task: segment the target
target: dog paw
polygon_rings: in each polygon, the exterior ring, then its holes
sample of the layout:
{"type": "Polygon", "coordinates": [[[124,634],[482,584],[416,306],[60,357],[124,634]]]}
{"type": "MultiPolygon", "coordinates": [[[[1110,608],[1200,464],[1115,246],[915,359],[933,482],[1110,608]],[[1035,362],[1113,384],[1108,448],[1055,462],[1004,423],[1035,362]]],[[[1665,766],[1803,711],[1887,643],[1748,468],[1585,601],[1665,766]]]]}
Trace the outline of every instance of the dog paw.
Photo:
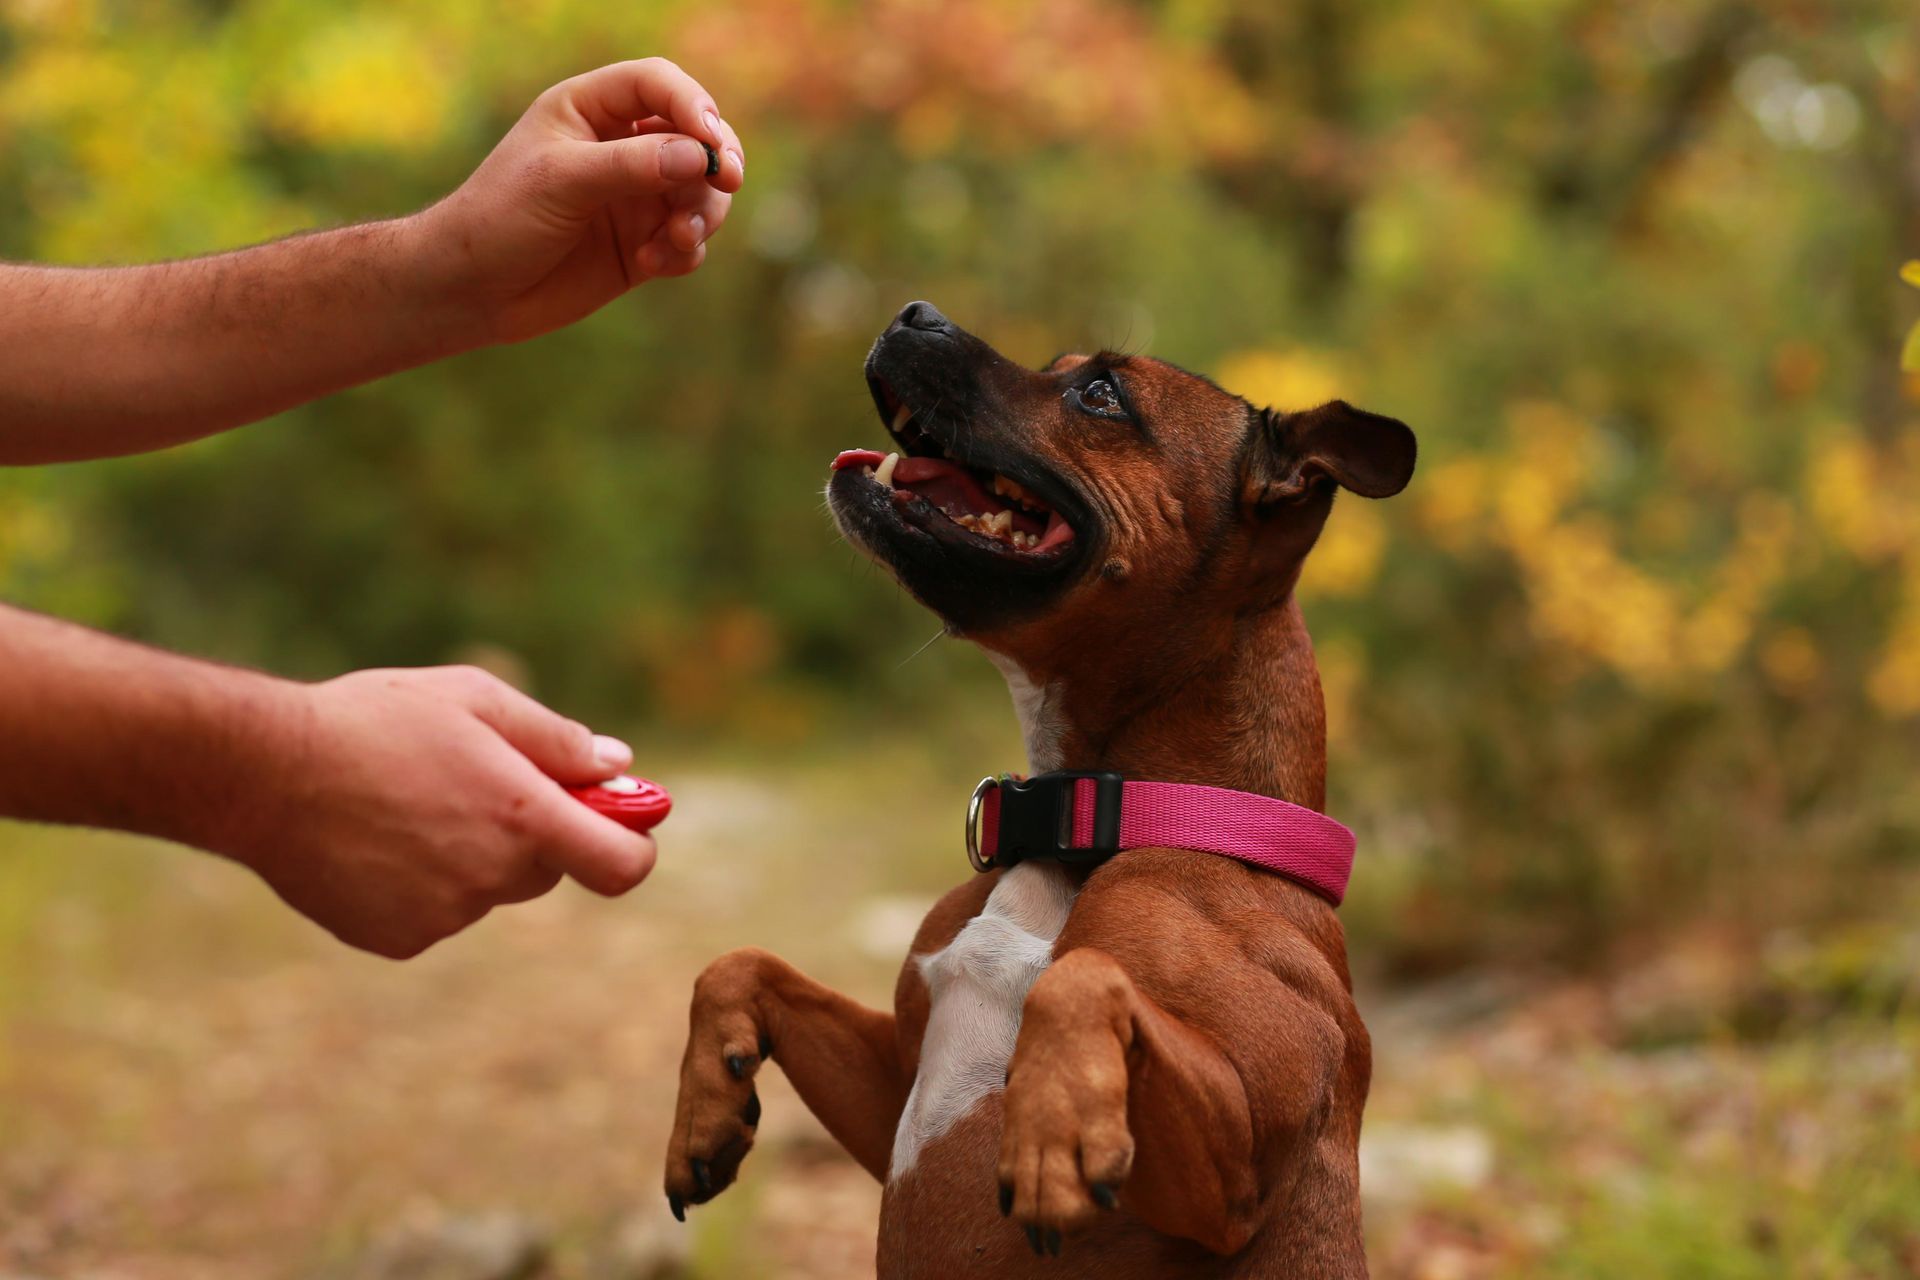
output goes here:
{"type": "Polygon", "coordinates": [[[771,1057],[774,1048],[753,1012],[751,1001],[756,952],[734,952],[713,963],[696,983],[688,1047],[683,1059],[675,1118],[666,1160],[665,1189],[674,1217],[684,1220],[686,1206],[704,1204],[732,1184],[754,1140],[762,1109],[754,1081],[760,1066],[771,1057]]]}
{"type": "Polygon", "coordinates": [[[1034,1253],[1059,1256],[1068,1237],[1093,1225],[1102,1215],[1117,1208],[1135,1153],[1127,1118],[1128,1072],[1125,1048],[1105,1017],[1086,1018],[1090,1008],[1060,981],[1049,996],[1036,986],[1009,1071],[998,1170],[1001,1212],[1022,1227],[1034,1253]]]}

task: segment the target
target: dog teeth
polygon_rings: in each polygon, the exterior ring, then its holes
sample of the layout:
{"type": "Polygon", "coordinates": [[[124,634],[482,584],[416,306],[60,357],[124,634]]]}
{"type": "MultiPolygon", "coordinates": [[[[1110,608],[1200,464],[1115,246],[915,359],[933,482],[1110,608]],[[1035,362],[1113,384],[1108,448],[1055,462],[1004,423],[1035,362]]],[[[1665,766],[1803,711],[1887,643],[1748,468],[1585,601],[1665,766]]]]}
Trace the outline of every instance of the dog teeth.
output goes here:
{"type": "Polygon", "coordinates": [[[896,411],[892,420],[892,428],[897,434],[913,415],[913,410],[903,403],[896,411]]]}
{"type": "Polygon", "coordinates": [[[875,479],[883,486],[891,488],[893,475],[901,456],[897,452],[889,453],[873,474],[875,479]]]}
{"type": "Polygon", "coordinates": [[[1013,528],[1013,512],[1007,508],[989,515],[984,515],[943,506],[939,510],[953,523],[983,536],[992,537],[1018,548],[1030,548],[1039,542],[1038,536],[1013,528]]]}
{"type": "Polygon", "coordinates": [[[991,488],[994,493],[1017,502],[1026,502],[1030,495],[1019,483],[1003,475],[997,473],[992,477],[991,488]]]}

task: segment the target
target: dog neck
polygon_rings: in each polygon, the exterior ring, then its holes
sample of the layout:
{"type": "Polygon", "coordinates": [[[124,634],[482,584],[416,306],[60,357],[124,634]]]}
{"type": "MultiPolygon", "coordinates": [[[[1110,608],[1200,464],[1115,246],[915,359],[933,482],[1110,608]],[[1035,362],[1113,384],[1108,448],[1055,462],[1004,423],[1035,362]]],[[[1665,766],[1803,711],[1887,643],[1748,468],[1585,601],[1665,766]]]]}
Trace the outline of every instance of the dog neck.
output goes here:
{"type": "Polygon", "coordinates": [[[1322,691],[1308,633],[1296,602],[1289,596],[1279,607],[1238,618],[1230,628],[1193,627],[1187,635],[1160,638],[1151,651],[1131,654],[1122,645],[1101,651],[1101,666],[1040,673],[990,651],[1008,683],[1024,733],[1031,771],[1112,769],[1131,779],[1194,783],[1269,795],[1318,810],[1325,805],[1325,717],[1322,691]],[[1210,650],[1190,643],[1209,633],[1221,637],[1210,650]]]}

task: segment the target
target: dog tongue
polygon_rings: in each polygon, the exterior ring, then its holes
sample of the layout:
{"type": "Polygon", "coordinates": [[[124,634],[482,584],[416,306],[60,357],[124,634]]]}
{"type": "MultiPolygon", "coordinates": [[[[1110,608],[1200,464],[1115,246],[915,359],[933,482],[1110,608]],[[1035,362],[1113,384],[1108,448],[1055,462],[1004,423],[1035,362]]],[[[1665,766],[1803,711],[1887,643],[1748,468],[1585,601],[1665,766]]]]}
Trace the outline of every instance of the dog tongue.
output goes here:
{"type": "Polygon", "coordinates": [[[1061,516],[1058,511],[1050,511],[1046,528],[1039,542],[1029,547],[1030,551],[1046,551],[1063,545],[1073,540],[1075,536],[1074,531],[1061,516]]]}
{"type": "MultiPolygon", "coordinates": [[[[942,458],[901,456],[896,463],[891,478],[897,500],[909,492],[943,508],[952,508],[971,515],[989,515],[1006,508],[1014,511],[1014,528],[1040,537],[1027,551],[1048,551],[1072,542],[1076,533],[1057,511],[1049,510],[1043,530],[1036,515],[991,497],[968,469],[942,458]]],[[[887,455],[872,449],[852,449],[837,454],[831,469],[836,472],[854,467],[881,467],[887,455]]]]}
{"type": "Polygon", "coordinates": [[[895,487],[909,489],[939,507],[957,507],[973,514],[990,514],[999,510],[1004,504],[990,497],[967,469],[946,460],[926,457],[902,457],[896,465],[892,478],[895,487]]]}

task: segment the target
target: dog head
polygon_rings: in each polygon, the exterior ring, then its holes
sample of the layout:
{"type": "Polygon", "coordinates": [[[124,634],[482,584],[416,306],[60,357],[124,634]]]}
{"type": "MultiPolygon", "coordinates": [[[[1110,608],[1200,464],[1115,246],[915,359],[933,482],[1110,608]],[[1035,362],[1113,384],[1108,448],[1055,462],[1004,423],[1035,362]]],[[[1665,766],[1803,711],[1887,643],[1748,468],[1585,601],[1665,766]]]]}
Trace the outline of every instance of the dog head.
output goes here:
{"type": "Polygon", "coordinates": [[[905,307],[875,343],[865,365],[869,388],[898,456],[858,449],[839,456],[827,495],[843,535],[885,565],[953,630],[1029,668],[1058,668],[1063,648],[1112,654],[1143,633],[1165,639],[1286,602],[1329,512],[1336,487],[1378,499],[1401,491],[1414,469],[1415,439],[1405,424],[1336,401],[1297,413],[1261,409],[1176,366],[1139,356],[1067,355],[1036,371],[1017,365],[922,301],[905,307]]]}

